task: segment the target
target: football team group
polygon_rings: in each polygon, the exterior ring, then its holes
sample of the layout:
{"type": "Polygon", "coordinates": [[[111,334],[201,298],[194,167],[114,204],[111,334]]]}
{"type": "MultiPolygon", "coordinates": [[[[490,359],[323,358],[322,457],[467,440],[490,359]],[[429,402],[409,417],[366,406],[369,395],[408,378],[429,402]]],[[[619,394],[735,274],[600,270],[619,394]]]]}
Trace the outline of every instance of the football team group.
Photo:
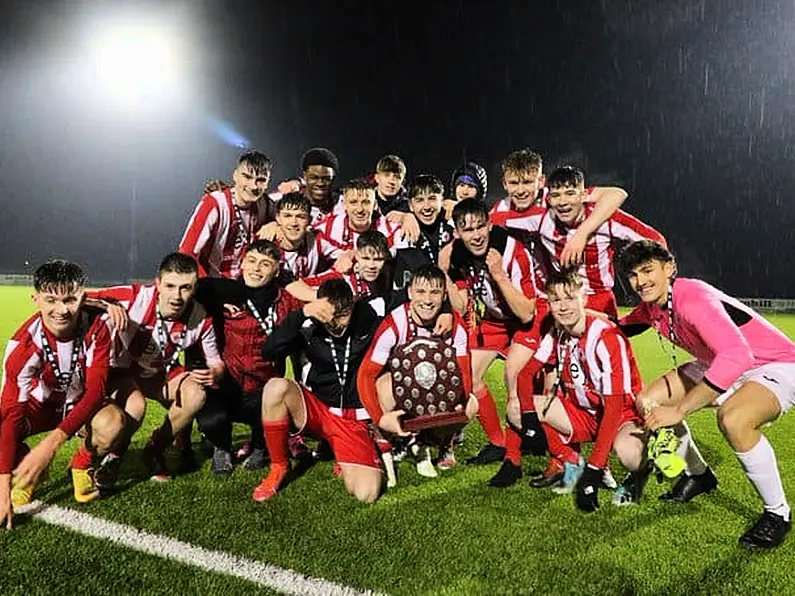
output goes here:
{"type": "Polygon", "coordinates": [[[317,458],[335,459],[334,471],[354,498],[369,504],[398,483],[394,464],[407,457],[424,477],[455,468],[466,420],[477,417],[488,440],[467,465],[501,464],[488,484],[498,490],[522,480],[522,454],[548,455],[547,468],[530,474],[530,487],[571,495],[580,511],[598,510],[600,490],[610,490],[612,506],[639,504],[648,478],[656,472],[678,478],[661,498],[674,506],[715,490],[719,482],[689,433],[686,416],[705,407],[716,408],[718,425],[764,505],[762,514],[739,539],[744,547],[771,548],[780,544],[790,529],[790,513],[773,448],[760,429],[788,410],[795,399],[795,343],[754,311],[701,280],[677,277],[676,262],[661,233],[620,209],[628,194],[617,187],[586,187],[582,171],[568,166],[544,175],[540,154],[525,148],[507,155],[500,168],[505,196],[488,208],[486,170],[471,161],[454,173],[447,189],[436,175],[416,175],[405,189],[406,165],[397,155],[380,158],[374,175],[337,186],[338,160],[331,151],[318,147],[303,154],[300,179],[283,182],[270,192],[272,161],[258,150],[241,154],[230,183],[211,181],[189,221],[178,250],[162,258],[153,283],[88,290],[82,267],[56,259],[40,265],[33,275],[35,312],[9,340],[4,360],[0,417],[0,524],[11,529],[14,508],[31,502],[57,451],[74,434],[81,440],[70,466],[75,499],[84,503],[111,493],[133,436],[142,423],[149,399],[168,410],[141,453],[150,479],[163,481],[196,467],[190,438],[194,420],[212,457],[211,470],[216,477],[231,474],[235,465],[268,472],[253,492],[255,502],[271,500],[295,477],[298,467],[317,458]],[[409,421],[422,411],[403,396],[395,351],[419,337],[440,348],[427,360],[436,367],[443,351],[450,360],[439,372],[440,392],[461,397],[450,406],[428,394],[426,419],[449,407],[460,416],[457,424],[410,432],[409,421]],[[644,386],[628,337],[651,329],[692,356],[663,375],[644,386]],[[613,291],[614,256],[641,304],[620,319],[613,291]],[[496,358],[503,358],[507,405],[504,424],[484,377],[496,358]],[[233,448],[233,422],[250,426],[250,441],[233,448]],[[629,474],[618,485],[608,465],[612,451],[629,474]],[[27,437],[48,432],[32,449],[27,437]]]}

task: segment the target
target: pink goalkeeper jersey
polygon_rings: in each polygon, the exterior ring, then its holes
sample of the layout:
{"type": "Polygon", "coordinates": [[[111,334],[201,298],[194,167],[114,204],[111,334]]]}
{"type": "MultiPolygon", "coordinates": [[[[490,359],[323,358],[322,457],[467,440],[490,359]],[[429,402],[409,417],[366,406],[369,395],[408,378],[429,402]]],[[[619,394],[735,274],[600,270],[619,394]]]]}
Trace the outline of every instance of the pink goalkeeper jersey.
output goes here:
{"type": "Polygon", "coordinates": [[[725,391],[746,371],[773,362],[795,362],[795,343],[752,309],[703,281],[694,279],[678,278],[673,283],[673,334],[671,334],[670,315],[667,308],[656,304],[641,304],[620,321],[621,325],[646,324],[650,325],[707,366],[705,380],[717,390],[725,391]]]}

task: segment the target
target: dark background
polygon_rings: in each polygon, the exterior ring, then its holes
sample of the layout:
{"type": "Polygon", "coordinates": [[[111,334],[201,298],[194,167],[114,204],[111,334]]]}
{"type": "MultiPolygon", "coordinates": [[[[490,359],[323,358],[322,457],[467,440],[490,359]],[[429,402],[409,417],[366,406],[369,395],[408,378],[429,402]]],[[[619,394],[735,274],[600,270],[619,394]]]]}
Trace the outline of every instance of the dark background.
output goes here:
{"type": "MultiPolygon", "coordinates": [[[[76,22],[91,10],[111,12],[123,4],[5,1],[0,26],[0,272],[22,272],[51,255],[82,261],[96,282],[149,276],[161,256],[176,246],[206,178],[229,177],[238,151],[201,123],[210,117],[227,122],[276,160],[276,180],[297,175],[300,154],[310,146],[328,146],[340,157],[342,179],[370,172],[379,156],[394,152],[404,157],[411,173],[435,172],[445,181],[466,156],[487,166],[491,198],[500,196],[499,162],[509,151],[529,145],[543,153],[546,171],[567,162],[585,168],[588,183],[620,184],[631,193],[625,208],[664,233],[679,258],[681,275],[700,276],[737,295],[795,298],[789,256],[795,222],[793,157],[795,136],[795,8],[792,2],[730,0],[445,2],[316,1],[191,3],[183,28],[190,40],[191,105],[159,116],[89,108],[83,94],[92,86],[74,82],[71,50],[79,43],[76,22]],[[136,253],[131,254],[131,198],[134,188],[136,253]]],[[[136,5],[153,15],[166,3],[136,5]]]]}

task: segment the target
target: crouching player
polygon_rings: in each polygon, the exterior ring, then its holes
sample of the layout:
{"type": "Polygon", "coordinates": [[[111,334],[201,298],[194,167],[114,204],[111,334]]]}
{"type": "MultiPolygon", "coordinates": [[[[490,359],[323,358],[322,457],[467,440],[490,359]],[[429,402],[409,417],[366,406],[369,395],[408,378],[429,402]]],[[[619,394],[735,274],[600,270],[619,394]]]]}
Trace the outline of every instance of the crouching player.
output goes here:
{"type": "MultiPolygon", "coordinates": [[[[633,473],[641,468],[644,452],[642,421],[635,409],[635,397],[641,389],[641,377],[629,342],[616,325],[600,315],[585,313],[586,299],[582,277],[575,272],[550,272],[546,284],[550,310],[557,328],[545,336],[529,365],[537,370],[548,364],[555,364],[558,372],[560,392],[549,396],[536,396],[536,404],[551,454],[565,465],[559,484],[552,489],[563,494],[576,491],[576,504],[583,512],[598,509],[598,489],[603,485],[609,454],[614,448],[623,465],[633,473]],[[579,444],[594,441],[594,447],[587,464],[580,455],[579,444]]],[[[643,483],[635,483],[639,492],[643,483]]]]}
{"type": "Polygon", "coordinates": [[[253,500],[260,502],[273,498],[289,479],[288,442],[291,427],[328,441],[339,465],[346,490],[359,501],[371,503],[379,497],[382,482],[380,459],[369,430],[369,415],[361,404],[357,388],[357,363],[362,362],[381,319],[367,302],[354,301],[353,291],[344,279],[329,279],[321,284],[317,292],[317,299],[292,312],[268,335],[261,352],[266,361],[277,361],[297,352],[300,381],[281,378],[270,379],[263,389],[262,414],[265,439],[271,458],[271,467],[268,475],[253,492],[253,500]]]}
{"type": "MultiPolygon", "coordinates": [[[[678,427],[690,413],[709,405],[717,405],[718,424],[764,504],[763,515],[739,539],[741,545],[753,548],[771,548],[780,544],[790,529],[790,507],[785,496],[775,454],[761,427],[790,409],[795,399],[795,343],[753,310],[701,280],[675,278],[674,257],[661,245],[648,241],[640,241],[627,246],[621,260],[632,287],[643,302],[623,320],[622,324],[644,324],[652,327],[697,359],[669,372],[649,386],[639,398],[649,428],[678,427]]],[[[716,488],[716,478],[701,460],[699,471],[690,475],[697,453],[685,453],[688,469],[674,489],[685,499],[716,488]]]]}
{"type": "Polygon", "coordinates": [[[117,476],[121,458],[125,453],[132,435],[142,422],[146,407],[146,398],[158,401],[168,410],[165,420],[152,434],[143,454],[151,479],[162,481],[171,478],[165,464],[165,452],[179,432],[188,427],[205,402],[207,388],[216,386],[224,370],[224,365],[219,355],[212,320],[194,298],[198,277],[198,264],[191,256],[172,252],[161,261],[155,284],[122,286],[89,292],[93,300],[104,301],[118,329],[108,390],[115,402],[124,407],[127,418],[125,435],[118,449],[111,453],[98,471],[98,481],[102,487],[112,485],[117,476]],[[194,345],[200,346],[208,368],[186,371],[180,361],[181,352],[194,345]]]}
{"type": "Polygon", "coordinates": [[[123,428],[124,416],[120,407],[104,403],[106,382],[110,364],[111,335],[106,316],[100,311],[83,306],[85,275],[79,266],[68,261],[57,260],[44,263],[35,271],[33,300],[38,311],[21,326],[8,343],[4,360],[2,394],[0,405],[0,523],[5,522],[8,529],[12,526],[12,505],[18,507],[28,503],[59,448],[84,425],[85,437],[72,460],[71,466],[75,500],[86,503],[101,496],[94,481],[94,466],[102,456],[110,450],[123,428]],[[35,448],[29,449],[24,441],[26,437],[45,431],[51,431],[35,448]]]}
{"type": "MultiPolygon", "coordinates": [[[[433,336],[442,312],[442,307],[446,294],[446,277],[443,271],[434,265],[426,264],[414,270],[408,289],[409,302],[398,307],[388,314],[376,331],[373,343],[358,372],[358,388],[360,397],[371,418],[381,429],[399,436],[408,435],[401,427],[400,418],[405,412],[399,409],[395,411],[395,400],[392,394],[391,376],[383,372],[395,346],[406,344],[413,339],[433,336]]],[[[455,314],[450,335],[447,341],[454,347],[458,365],[462,375],[462,386],[466,396],[471,395],[471,366],[468,342],[468,332],[461,318],[455,314]]],[[[420,462],[430,464],[430,470],[424,469],[418,465],[418,471],[425,476],[436,476],[428,457],[420,462]]],[[[472,396],[467,411],[470,418],[477,412],[477,400],[472,396]]],[[[442,446],[448,448],[449,440],[442,446]]]]}

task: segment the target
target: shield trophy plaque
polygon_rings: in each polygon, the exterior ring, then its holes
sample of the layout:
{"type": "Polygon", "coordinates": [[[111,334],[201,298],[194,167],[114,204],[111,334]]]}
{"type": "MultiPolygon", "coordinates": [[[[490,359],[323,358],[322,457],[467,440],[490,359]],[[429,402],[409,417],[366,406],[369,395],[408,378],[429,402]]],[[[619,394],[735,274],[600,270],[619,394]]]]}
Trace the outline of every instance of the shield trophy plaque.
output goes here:
{"type": "Polygon", "coordinates": [[[395,408],[407,412],[401,418],[401,425],[406,431],[415,432],[427,429],[453,425],[464,424],[468,421],[465,411],[466,401],[461,372],[456,359],[455,349],[443,340],[435,338],[418,338],[393,348],[390,361],[393,394],[395,401],[395,408]]]}

